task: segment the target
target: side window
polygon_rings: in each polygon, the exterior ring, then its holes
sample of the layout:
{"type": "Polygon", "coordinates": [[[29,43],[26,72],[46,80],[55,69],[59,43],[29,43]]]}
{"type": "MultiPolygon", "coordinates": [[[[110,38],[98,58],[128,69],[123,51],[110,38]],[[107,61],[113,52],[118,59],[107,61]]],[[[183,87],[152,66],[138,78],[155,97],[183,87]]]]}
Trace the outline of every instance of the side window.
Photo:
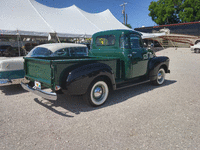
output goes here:
{"type": "Polygon", "coordinates": [[[141,37],[137,35],[132,34],[131,36],[130,34],[130,45],[132,49],[137,48],[142,48],[143,46],[141,37]]]}
{"type": "Polygon", "coordinates": [[[63,49],[65,48],[58,50],[52,54],[54,55],[52,56],[65,56],[67,53],[67,49],[63,49]]]}
{"type": "Polygon", "coordinates": [[[70,56],[75,57],[75,48],[73,47],[71,48],[69,48],[69,52],[70,56]]]}
{"type": "Polygon", "coordinates": [[[85,47],[79,47],[75,48],[75,56],[78,56],[76,57],[81,56],[86,56],[87,54],[87,48],[85,47]]]}
{"type": "Polygon", "coordinates": [[[129,47],[128,37],[125,35],[121,35],[120,38],[119,46],[120,48],[124,48],[128,49],[129,47]]]}
{"type": "Polygon", "coordinates": [[[111,46],[115,45],[115,36],[113,35],[105,35],[103,36],[98,36],[96,39],[96,45],[99,46],[111,46]]]}
{"type": "Polygon", "coordinates": [[[75,57],[83,56],[87,56],[88,50],[86,47],[71,47],[73,48],[69,48],[69,50],[70,56],[75,57]]]}

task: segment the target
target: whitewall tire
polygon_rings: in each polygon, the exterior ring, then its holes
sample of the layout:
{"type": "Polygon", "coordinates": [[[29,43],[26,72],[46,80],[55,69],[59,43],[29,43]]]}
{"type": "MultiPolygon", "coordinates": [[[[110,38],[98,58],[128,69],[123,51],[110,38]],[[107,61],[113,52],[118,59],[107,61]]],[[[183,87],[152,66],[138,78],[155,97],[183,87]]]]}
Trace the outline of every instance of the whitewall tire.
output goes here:
{"type": "Polygon", "coordinates": [[[89,88],[86,94],[85,93],[85,98],[90,105],[93,106],[99,106],[103,104],[104,104],[107,99],[109,93],[109,89],[107,83],[104,81],[95,81],[97,82],[93,82],[89,88]]]}
{"type": "Polygon", "coordinates": [[[162,68],[160,68],[157,73],[156,80],[153,81],[153,84],[156,85],[162,85],[164,83],[165,79],[165,70],[162,68]]]}

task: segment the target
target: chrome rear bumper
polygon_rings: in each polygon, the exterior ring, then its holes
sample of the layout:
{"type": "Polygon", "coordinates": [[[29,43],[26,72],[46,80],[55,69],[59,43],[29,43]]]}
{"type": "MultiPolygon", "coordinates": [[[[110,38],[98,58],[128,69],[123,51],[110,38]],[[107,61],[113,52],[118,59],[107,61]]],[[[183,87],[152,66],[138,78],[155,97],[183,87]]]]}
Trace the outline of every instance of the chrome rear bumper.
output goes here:
{"type": "Polygon", "coordinates": [[[21,86],[26,90],[35,94],[46,99],[55,100],[57,100],[57,94],[55,93],[48,92],[38,89],[33,88],[29,86],[29,85],[22,82],[21,81],[21,86]]]}

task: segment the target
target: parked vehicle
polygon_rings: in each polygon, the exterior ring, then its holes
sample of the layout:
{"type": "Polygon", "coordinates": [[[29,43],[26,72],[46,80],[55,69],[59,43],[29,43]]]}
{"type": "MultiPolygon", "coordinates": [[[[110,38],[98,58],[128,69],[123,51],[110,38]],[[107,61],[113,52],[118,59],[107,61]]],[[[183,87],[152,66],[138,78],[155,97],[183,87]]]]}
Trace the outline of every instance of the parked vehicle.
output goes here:
{"type": "Polygon", "coordinates": [[[193,53],[200,53],[200,42],[199,42],[193,46],[189,47],[192,49],[190,50],[195,52],[193,53]]]}
{"type": "MultiPolygon", "coordinates": [[[[79,44],[61,43],[55,43],[51,44],[46,44],[40,45],[31,50],[26,57],[35,57],[33,58],[40,57],[60,57],[64,58],[71,57],[77,56],[76,57],[89,55],[88,54],[88,51],[86,45],[79,44]]],[[[11,80],[16,79],[24,78],[25,73],[24,70],[24,61],[23,57],[14,57],[10,58],[2,57],[4,58],[0,58],[0,83],[6,83],[11,80]]]]}
{"type": "Polygon", "coordinates": [[[30,51],[36,46],[38,46],[38,43],[26,43],[24,46],[24,47],[28,53],[30,51]]]}
{"type": "Polygon", "coordinates": [[[169,57],[156,57],[152,51],[143,48],[143,42],[140,33],[130,30],[111,30],[109,31],[104,31],[96,33],[92,37],[92,46],[89,52],[89,56],[73,57],[63,58],[59,57],[43,57],[33,58],[25,57],[25,76],[29,81],[35,82],[35,86],[31,87],[22,82],[21,84],[24,89],[32,92],[44,98],[56,100],[57,98],[57,92],[62,90],[63,93],[74,95],[82,95],[91,106],[100,106],[106,101],[110,90],[115,90],[151,81],[156,85],[162,85],[165,80],[165,74],[170,73],[169,66],[169,57]],[[41,89],[41,87],[51,88],[52,92],[46,92],[41,89]]]}
{"type": "Polygon", "coordinates": [[[25,73],[24,70],[23,64],[24,60],[23,57],[15,57],[9,58],[5,57],[1,57],[0,60],[0,84],[7,83],[7,82],[11,82],[11,80],[16,79],[24,78],[25,73]]]}
{"type": "Polygon", "coordinates": [[[10,45],[0,45],[0,56],[4,56],[4,53],[7,49],[13,47],[10,45]]]}
{"type": "Polygon", "coordinates": [[[66,43],[56,43],[52,44],[44,44],[37,46],[30,51],[26,57],[72,57],[87,56],[88,54],[88,50],[87,46],[82,44],[66,43]]]}
{"type": "Polygon", "coordinates": [[[7,57],[14,57],[21,56],[25,56],[25,52],[22,48],[14,47],[9,47],[9,49],[8,47],[4,53],[4,56],[7,57]],[[20,53],[19,55],[19,51],[20,49],[20,53]]]}

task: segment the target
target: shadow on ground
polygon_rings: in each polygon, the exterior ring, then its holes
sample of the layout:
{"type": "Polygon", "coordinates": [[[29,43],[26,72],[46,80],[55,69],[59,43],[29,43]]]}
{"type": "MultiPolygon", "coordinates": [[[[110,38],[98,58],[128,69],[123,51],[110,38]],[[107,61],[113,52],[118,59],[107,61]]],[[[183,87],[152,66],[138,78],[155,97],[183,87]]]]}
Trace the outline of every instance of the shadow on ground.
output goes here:
{"type": "Polygon", "coordinates": [[[128,99],[144,93],[155,89],[158,88],[171,85],[172,84],[176,83],[176,81],[174,80],[166,80],[166,81],[163,85],[159,86],[154,86],[150,83],[148,83],[120,90],[110,92],[109,96],[106,102],[106,103],[101,106],[97,107],[92,107],[87,105],[86,101],[80,96],[71,96],[62,94],[58,95],[58,97],[56,101],[52,100],[48,100],[44,99],[39,100],[38,98],[35,98],[34,101],[44,107],[59,115],[66,117],[74,117],[71,115],[67,115],[68,112],[71,112],[77,115],[83,112],[91,111],[120,103],[125,101],[128,99]],[[62,107],[62,108],[67,111],[59,111],[58,107],[62,107]]]}
{"type": "Polygon", "coordinates": [[[151,49],[155,52],[161,51],[165,49],[162,47],[151,47],[151,49]]]}
{"type": "Polygon", "coordinates": [[[1,85],[0,87],[0,91],[6,95],[14,95],[28,92],[24,90],[21,86],[21,84],[7,84],[5,85],[1,85]]]}

